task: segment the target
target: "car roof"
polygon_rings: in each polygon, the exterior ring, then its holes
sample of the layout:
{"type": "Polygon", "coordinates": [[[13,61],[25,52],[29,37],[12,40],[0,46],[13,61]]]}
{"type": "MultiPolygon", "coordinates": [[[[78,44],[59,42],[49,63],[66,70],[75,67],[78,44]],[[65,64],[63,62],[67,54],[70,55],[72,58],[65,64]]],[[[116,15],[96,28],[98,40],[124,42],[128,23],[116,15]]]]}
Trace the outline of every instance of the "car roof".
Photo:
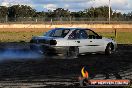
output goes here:
{"type": "Polygon", "coordinates": [[[90,30],[92,29],[84,28],[55,28],[55,30],[58,29],[62,30],[61,29],[63,30],[64,29],[76,30],[76,29],[81,30],[90,30]]]}

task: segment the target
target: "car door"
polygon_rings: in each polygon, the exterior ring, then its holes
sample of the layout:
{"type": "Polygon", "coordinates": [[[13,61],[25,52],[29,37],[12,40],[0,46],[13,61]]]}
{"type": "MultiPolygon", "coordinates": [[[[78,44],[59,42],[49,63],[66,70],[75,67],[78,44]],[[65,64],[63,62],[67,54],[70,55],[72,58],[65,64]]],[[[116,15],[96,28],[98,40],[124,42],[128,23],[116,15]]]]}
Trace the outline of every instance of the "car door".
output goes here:
{"type": "Polygon", "coordinates": [[[98,34],[91,30],[85,30],[87,33],[88,37],[87,41],[88,43],[87,48],[87,52],[100,52],[104,51],[104,42],[101,36],[98,35],[98,34]]]}
{"type": "Polygon", "coordinates": [[[79,53],[84,53],[88,50],[86,50],[88,43],[87,39],[88,37],[87,33],[83,30],[79,29],[75,30],[69,35],[69,38],[68,38],[71,45],[72,46],[78,46],[79,48],[79,53]]]}
{"type": "Polygon", "coordinates": [[[88,36],[86,31],[82,29],[78,31],[77,36],[77,41],[79,41],[78,45],[79,47],[79,53],[84,53],[88,52],[88,46],[87,46],[89,42],[88,40],[88,36]]]}
{"type": "Polygon", "coordinates": [[[91,30],[80,29],[79,31],[79,29],[74,31],[73,31],[69,37],[70,41],[72,41],[71,45],[74,44],[79,47],[79,53],[96,52],[103,51],[104,51],[104,46],[103,48],[104,42],[100,36],[91,30]]]}

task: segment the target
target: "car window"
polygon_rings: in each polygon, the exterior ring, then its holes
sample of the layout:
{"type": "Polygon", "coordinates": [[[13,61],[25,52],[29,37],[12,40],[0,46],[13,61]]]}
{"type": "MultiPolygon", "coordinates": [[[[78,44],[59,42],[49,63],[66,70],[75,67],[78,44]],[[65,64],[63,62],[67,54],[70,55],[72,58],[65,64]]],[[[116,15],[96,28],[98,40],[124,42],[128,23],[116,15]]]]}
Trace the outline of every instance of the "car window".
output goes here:
{"type": "Polygon", "coordinates": [[[76,32],[77,31],[74,31],[69,35],[68,39],[76,39],[76,35],[77,37],[76,32]]]}
{"type": "Polygon", "coordinates": [[[99,35],[93,31],[91,30],[86,30],[87,34],[89,39],[96,39],[99,35]]]}
{"type": "Polygon", "coordinates": [[[52,34],[52,38],[53,36],[56,37],[60,37],[62,34],[62,30],[58,30],[54,31],[54,33],[52,34]]]}
{"type": "Polygon", "coordinates": [[[84,30],[77,30],[73,31],[69,36],[68,39],[87,39],[88,37],[87,32],[84,30]]]}
{"type": "Polygon", "coordinates": [[[64,31],[63,29],[61,36],[64,37],[68,34],[70,30],[69,29],[65,29],[64,31]]]}
{"type": "Polygon", "coordinates": [[[43,36],[49,36],[52,31],[51,30],[49,31],[44,33],[43,36]]]}
{"type": "Polygon", "coordinates": [[[44,35],[44,36],[53,37],[62,37],[63,38],[69,33],[70,29],[53,29],[55,30],[51,30],[44,35]]]}
{"type": "Polygon", "coordinates": [[[80,30],[79,35],[79,39],[87,39],[88,37],[88,36],[85,30],[80,30]]]}

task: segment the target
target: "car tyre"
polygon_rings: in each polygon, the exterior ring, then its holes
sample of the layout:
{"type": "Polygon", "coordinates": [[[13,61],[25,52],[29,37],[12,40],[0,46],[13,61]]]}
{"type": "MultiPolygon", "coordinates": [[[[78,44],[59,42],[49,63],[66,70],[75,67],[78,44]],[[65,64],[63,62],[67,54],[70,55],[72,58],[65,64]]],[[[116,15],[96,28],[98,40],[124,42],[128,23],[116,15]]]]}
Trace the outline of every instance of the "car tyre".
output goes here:
{"type": "Polygon", "coordinates": [[[106,47],[105,54],[107,55],[111,55],[113,51],[112,46],[112,44],[110,42],[106,47]]]}
{"type": "Polygon", "coordinates": [[[31,45],[30,44],[30,49],[34,52],[40,54],[45,54],[45,53],[42,47],[40,48],[36,48],[35,46],[31,45]]]}

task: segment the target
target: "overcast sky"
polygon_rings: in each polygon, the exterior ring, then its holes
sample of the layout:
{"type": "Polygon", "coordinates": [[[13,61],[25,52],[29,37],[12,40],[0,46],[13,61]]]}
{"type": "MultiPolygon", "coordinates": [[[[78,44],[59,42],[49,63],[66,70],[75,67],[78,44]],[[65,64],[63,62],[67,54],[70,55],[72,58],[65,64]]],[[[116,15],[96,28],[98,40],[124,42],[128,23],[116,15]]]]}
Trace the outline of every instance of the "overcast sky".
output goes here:
{"type": "MultiPolygon", "coordinates": [[[[96,7],[101,6],[108,5],[109,0],[0,0],[0,4],[4,6],[8,6],[16,4],[24,4],[29,5],[34,8],[38,11],[45,11],[49,9],[49,10],[53,10],[57,8],[62,8],[69,9],[71,11],[78,11],[86,9],[90,7],[96,7]]],[[[132,10],[132,0],[111,0],[111,6],[114,11],[121,11],[122,13],[126,12],[124,13],[131,12],[132,10]]]]}

